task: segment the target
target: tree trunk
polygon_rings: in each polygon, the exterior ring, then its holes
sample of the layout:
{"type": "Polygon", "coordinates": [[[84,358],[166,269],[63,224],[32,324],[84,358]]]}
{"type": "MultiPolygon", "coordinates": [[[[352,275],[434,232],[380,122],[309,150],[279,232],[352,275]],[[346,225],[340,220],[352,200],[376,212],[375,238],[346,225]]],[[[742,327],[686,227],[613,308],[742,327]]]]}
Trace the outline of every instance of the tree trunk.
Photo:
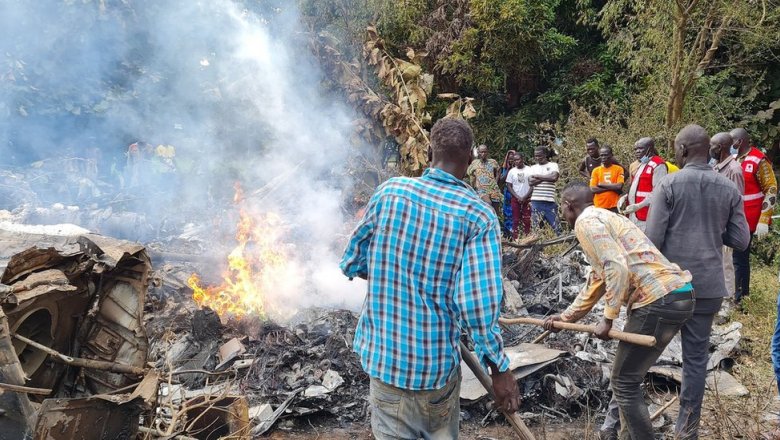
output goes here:
{"type": "MultiPolygon", "coordinates": [[[[674,18],[675,26],[673,34],[673,48],[671,66],[669,90],[666,107],[665,126],[668,129],[672,129],[680,120],[682,113],[682,105],[684,101],[684,96],[683,92],[684,82],[682,78],[685,58],[685,51],[684,49],[688,18],[687,12],[679,2],[675,2],[677,6],[674,11],[674,18]]],[[[669,147],[673,148],[673,140],[669,139],[669,147]]]]}

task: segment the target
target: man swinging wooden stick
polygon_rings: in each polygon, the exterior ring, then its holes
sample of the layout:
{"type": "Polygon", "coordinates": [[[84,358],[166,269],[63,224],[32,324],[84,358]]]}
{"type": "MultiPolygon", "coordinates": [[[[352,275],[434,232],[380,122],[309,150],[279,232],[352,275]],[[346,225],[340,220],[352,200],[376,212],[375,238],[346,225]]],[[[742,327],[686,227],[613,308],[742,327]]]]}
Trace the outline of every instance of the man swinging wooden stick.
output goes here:
{"type": "Polygon", "coordinates": [[[658,251],[637,226],[625,217],[592,206],[593,194],[585,183],[574,183],[567,186],[562,193],[562,210],[564,218],[573,228],[585,255],[593,269],[585,287],[570,306],[562,314],[549,317],[544,324],[545,329],[555,331],[554,321],[574,322],[586,315],[603,295],[605,302],[604,316],[593,334],[603,339],[608,339],[613,320],[617,318],[622,305],[627,305],[629,317],[623,331],[634,333],[655,336],[656,346],[649,347],[623,342],[619,343],[613,366],[611,381],[612,390],[620,408],[621,430],[626,430],[633,440],[653,439],[653,428],[640,386],[646,374],[687,319],[691,316],[695,300],[690,273],[671,263],[658,251]]]}

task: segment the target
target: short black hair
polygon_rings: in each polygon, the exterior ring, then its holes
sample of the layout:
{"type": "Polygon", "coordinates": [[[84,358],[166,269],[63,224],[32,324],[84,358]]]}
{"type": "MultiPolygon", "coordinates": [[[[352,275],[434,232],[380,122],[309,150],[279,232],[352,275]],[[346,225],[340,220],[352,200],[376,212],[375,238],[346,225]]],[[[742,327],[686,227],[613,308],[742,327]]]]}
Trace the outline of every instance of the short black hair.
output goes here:
{"type": "Polygon", "coordinates": [[[562,194],[570,190],[572,190],[585,189],[590,190],[590,188],[588,184],[580,180],[575,180],[570,182],[565,185],[562,191],[562,194]]]}
{"type": "Polygon", "coordinates": [[[599,150],[604,149],[608,150],[611,155],[614,154],[612,146],[608,144],[605,144],[601,146],[600,145],[599,150]]]}
{"type": "Polygon", "coordinates": [[[586,140],[586,144],[595,144],[597,148],[598,146],[599,148],[599,142],[595,137],[591,137],[586,140]]]}
{"type": "Polygon", "coordinates": [[[538,146],[534,148],[534,153],[538,152],[542,152],[549,160],[550,155],[550,151],[549,150],[546,146],[538,146]]]}
{"type": "Polygon", "coordinates": [[[561,192],[561,198],[566,197],[570,194],[573,194],[579,197],[583,197],[587,202],[592,202],[593,194],[588,184],[582,181],[577,180],[571,182],[567,184],[561,192]]]}
{"type": "Polygon", "coordinates": [[[431,148],[432,152],[446,156],[461,155],[465,153],[470,155],[473,142],[473,132],[469,124],[463,119],[449,117],[445,117],[437,121],[431,129],[431,148]]]}

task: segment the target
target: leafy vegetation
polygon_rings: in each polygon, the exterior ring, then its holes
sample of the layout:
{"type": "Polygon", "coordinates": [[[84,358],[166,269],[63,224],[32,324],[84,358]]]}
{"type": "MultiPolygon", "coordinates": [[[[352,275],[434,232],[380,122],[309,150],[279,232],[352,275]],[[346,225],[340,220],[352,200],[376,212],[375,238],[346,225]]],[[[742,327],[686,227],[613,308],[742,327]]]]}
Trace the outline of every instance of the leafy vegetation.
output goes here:
{"type": "Polygon", "coordinates": [[[632,143],[641,136],[655,136],[660,146],[669,143],[681,126],[695,121],[714,133],[745,124],[759,145],[777,153],[780,135],[777,98],[780,94],[780,38],[780,4],[775,0],[704,1],[694,0],[410,0],[399,2],[388,0],[301,0],[305,10],[318,19],[314,29],[325,29],[321,11],[335,8],[347,15],[327,23],[327,29],[343,37],[343,46],[358,47],[366,38],[355,23],[374,24],[389,55],[402,58],[409,48],[425,55],[418,61],[425,71],[434,74],[433,91],[426,104],[433,120],[444,115],[449,102],[441,102],[435,95],[450,94],[473,97],[477,115],[472,121],[478,143],[487,143],[498,158],[508,148],[529,152],[535,142],[564,142],[556,148],[566,160],[581,156],[585,138],[595,136],[608,140],[625,161],[632,143]],[[553,136],[539,136],[541,125],[553,136]]]}

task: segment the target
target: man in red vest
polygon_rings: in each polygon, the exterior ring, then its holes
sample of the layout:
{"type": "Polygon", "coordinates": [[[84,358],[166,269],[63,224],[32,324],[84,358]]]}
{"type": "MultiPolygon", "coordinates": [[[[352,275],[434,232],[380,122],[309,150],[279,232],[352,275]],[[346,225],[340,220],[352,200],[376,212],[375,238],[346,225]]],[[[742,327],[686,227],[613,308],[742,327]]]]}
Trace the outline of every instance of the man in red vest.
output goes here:
{"type": "MultiPolygon", "coordinates": [[[[762,152],[750,144],[750,138],[748,132],[743,128],[735,128],[730,133],[734,143],[732,150],[742,167],[745,184],[743,199],[745,213],[750,231],[756,238],[760,238],[768,233],[772,215],[777,195],[777,181],[770,163],[762,152]]],[[[747,249],[741,252],[735,250],[733,254],[736,288],[735,299],[738,304],[744,296],[748,296],[750,291],[750,263],[749,259],[751,245],[747,249]]]]}
{"type": "Polygon", "coordinates": [[[647,219],[651,199],[650,196],[653,190],[668,173],[666,162],[658,154],[656,150],[653,138],[645,137],[638,140],[634,146],[635,155],[640,164],[633,178],[628,194],[628,206],[622,211],[643,231],[645,231],[645,223],[647,219]]]}

